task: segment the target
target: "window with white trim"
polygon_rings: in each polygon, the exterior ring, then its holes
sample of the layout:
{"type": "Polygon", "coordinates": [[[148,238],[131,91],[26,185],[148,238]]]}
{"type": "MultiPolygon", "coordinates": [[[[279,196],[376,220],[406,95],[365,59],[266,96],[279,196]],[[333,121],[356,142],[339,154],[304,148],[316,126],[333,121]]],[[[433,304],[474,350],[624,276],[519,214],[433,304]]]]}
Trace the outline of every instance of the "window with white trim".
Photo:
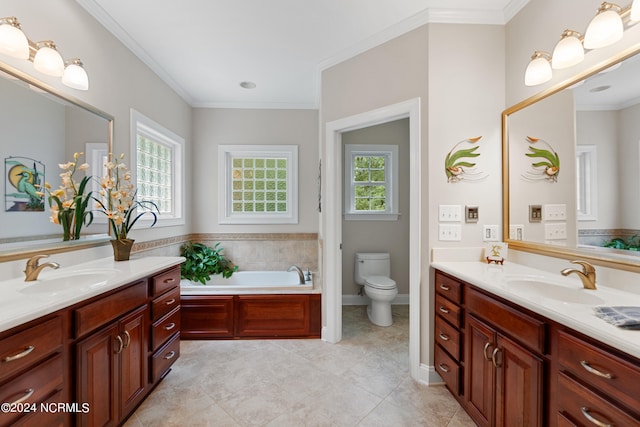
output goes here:
{"type": "Polygon", "coordinates": [[[596,145],[576,145],[576,152],[577,191],[577,217],[578,221],[590,221],[597,220],[597,149],[596,145]]]}
{"type": "Polygon", "coordinates": [[[219,168],[219,182],[221,186],[219,193],[219,224],[294,224],[298,222],[298,190],[297,177],[298,147],[294,145],[220,145],[218,154],[219,168]]]}
{"type": "Polygon", "coordinates": [[[397,220],[398,216],[398,145],[391,145],[345,144],[345,200],[344,205],[346,220],[397,220]]]}
{"type": "MultiPolygon", "coordinates": [[[[136,177],[137,197],[140,201],[151,201],[156,204],[160,212],[158,219],[157,226],[167,226],[184,224],[183,174],[184,170],[184,139],[145,116],[135,110],[131,110],[132,142],[132,171],[135,170],[136,177]]],[[[151,221],[150,216],[145,216],[141,220],[151,221]]]]}

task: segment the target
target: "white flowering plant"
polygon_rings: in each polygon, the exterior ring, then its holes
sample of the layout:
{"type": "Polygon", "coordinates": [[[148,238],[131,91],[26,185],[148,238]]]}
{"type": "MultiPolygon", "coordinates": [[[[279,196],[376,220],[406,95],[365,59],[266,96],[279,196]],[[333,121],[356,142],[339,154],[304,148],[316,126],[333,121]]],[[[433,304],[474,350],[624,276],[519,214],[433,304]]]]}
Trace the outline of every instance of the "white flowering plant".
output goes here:
{"type": "MultiPolygon", "coordinates": [[[[76,172],[88,170],[90,166],[86,163],[78,163],[79,158],[85,154],[81,152],[76,152],[73,157],[73,161],[58,165],[64,171],[60,173],[61,181],[61,186],[54,191],[48,182],[45,182],[45,190],[48,194],[48,198],[51,214],[50,218],[51,222],[62,225],[63,231],[63,241],[79,239],[83,225],[89,226],[93,220],[93,212],[88,208],[92,195],[92,191],[88,191],[85,195],[86,186],[93,177],[88,175],[79,180],[75,176],[76,172]]],[[[45,195],[41,191],[40,194],[45,195]]]]}
{"type": "Polygon", "coordinates": [[[137,189],[131,180],[132,176],[124,161],[124,153],[114,160],[110,152],[108,162],[104,165],[106,169],[106,175],[102,177],[100,183],[101,187],[100,194],[101,198],[95,198],[98,210],[104,213],[108,219],[115,238],[119,240],[127,239],[128,233],[143,215],[148,214],[153,216],[152,226],[156,224],[159,212],[157,205],[151,201],[137,201],[137,189]]]}

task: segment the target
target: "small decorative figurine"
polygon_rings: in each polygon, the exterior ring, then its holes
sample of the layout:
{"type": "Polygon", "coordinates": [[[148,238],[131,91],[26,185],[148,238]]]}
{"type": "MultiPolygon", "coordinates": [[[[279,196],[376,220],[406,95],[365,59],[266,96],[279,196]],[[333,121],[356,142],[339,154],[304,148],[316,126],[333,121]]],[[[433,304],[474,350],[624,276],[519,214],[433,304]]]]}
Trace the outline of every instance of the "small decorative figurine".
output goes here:
{"type": "Polygon", "coordinates": [[[502,265],[506,258],[507,244],[503,242],[491,242],[486,245],[485,251],[485,256],[487,263],[494,263],[502,265]]]}

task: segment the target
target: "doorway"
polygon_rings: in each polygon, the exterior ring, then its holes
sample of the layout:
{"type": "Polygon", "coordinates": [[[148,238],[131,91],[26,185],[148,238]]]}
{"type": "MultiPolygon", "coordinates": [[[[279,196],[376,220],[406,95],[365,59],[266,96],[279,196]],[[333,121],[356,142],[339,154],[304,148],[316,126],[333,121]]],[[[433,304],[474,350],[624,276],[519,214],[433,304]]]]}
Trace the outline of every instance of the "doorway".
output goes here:
{"type": "Polygon", "coordinates": [[[409,192],[410,202],[410,223],[409,262],[409,308],[410,312],[409,351],[410,370],[412,378],[419,379],[420,365],[420,325],[421,309],[420,305],[421,251],[421,221],[420,112],[420,97],[414,99],[335,121],[326,124],[325,143],[323,157],[325,161],[326,192],[324,198],[323,216],[325,217],[323,230],[324,242],[322,247],[323,259],[323,291],[322,295],[323,317],[322,340],[335,343],[342,339],[342,252],[341,248],[342,230],[342,196],[343,176],[341,172],[343,163],[342,146],[342,133],[393,121],[404,118],[409,118],[410,186],[409,192]]]}

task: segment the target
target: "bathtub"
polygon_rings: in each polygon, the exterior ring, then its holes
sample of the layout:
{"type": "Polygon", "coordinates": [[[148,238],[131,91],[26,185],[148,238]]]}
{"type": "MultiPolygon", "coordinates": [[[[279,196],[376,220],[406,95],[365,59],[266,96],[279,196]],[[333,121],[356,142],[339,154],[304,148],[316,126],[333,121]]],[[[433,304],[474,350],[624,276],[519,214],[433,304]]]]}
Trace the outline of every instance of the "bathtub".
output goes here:
{"type": "Polygon", "coordinates": [[[235,273],[229,278],[223,278],[222,275],[215,275],[204,285],[198,282],[182,279],[181,282],[181,295],[202,295],[231,294],[272,294],[295,293],[312,293],[313,289],[313,281],[308,281],[303,285],[299,283],[299,276],[297,272],[277,271],[241,271],[235,273]]]}

